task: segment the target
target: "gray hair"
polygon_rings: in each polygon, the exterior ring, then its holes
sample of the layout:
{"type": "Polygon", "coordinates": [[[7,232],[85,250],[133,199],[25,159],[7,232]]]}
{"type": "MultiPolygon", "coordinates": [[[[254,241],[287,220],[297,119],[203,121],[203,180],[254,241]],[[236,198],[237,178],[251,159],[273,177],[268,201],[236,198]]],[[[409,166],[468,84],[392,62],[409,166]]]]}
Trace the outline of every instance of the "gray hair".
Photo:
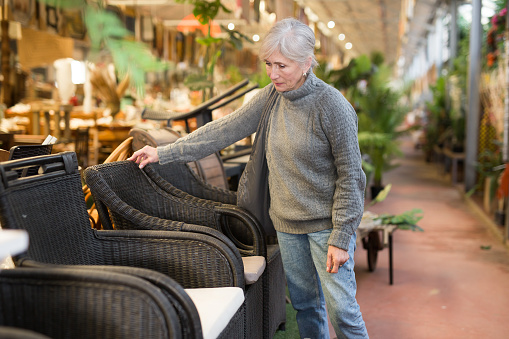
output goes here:
{"type": "Polygon", "coordinates": [[[277,50],[285,57],[298,63],[303,66],[310,56],[312,68],[318,65],[314,54],[315,42],[315,37],[314,33],[310,27],[294,18],[286,18],[276,23],[269,31],[262,43],[259,53],[260,60],[266,60],[277,50]]]}

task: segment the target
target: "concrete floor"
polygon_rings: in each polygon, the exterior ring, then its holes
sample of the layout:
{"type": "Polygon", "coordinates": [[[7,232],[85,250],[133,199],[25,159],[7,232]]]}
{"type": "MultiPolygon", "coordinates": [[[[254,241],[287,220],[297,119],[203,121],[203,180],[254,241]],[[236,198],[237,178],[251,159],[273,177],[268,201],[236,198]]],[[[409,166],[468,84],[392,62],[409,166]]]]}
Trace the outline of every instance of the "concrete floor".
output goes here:
{"type": "Polygon", "coordinates": [[[358,246],[355,257],[358,288],[357,298],[371,338],[509,338],[509,251],[482,218],[466,203],[460,190],[450,184],[450,180],[435,164],[425,163],[421,150],[415,150],[410,140],[404,140],[403,145],[405,157],[397,161],[402,165],[384,175],[384,184],[392,183],[392,189],[385,201],[367,209],[374,212],[397,214],[415,208],[422,208],[425,217],[419,222],[425,233],[397,230],[394,234],[394,284],[389,286],[388,267],[388,249],[378,252],[377,269],[370,273],[367,268],[366,251],[358,246]],[[480,248],[490,245],[490,249],[480,248]]]}

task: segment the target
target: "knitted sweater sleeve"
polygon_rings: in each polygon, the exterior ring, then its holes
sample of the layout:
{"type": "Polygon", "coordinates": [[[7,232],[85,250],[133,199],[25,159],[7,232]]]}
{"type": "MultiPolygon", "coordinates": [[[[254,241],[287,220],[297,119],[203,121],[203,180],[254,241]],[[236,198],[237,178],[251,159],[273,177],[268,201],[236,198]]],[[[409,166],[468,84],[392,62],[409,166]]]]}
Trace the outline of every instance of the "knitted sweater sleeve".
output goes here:
{"type": "Polygon", "coordinates": [[[256,94],[248,103],[235,111],[219,119],[210,122],[184,137],[179,139],[174,143],[157,147],[157,151],[159,158],[159,162],[163,164],[171,162],[187,162],[196,161],[222,149],[250,135],[256,131],[262,112],[270,90],[269,85],[256,94]]]}
{"type": "Polygon", "coordinates": [[[339,93],[335,91],[325,91],[324,96],[333,96],[329,98],[321,98],[323,128],[330,143],[334,163],[337,170],[337,178],[335,184],[334,199],[332,207],[332,219],[333,229],[327,244],[348,250],[351,237],[358,227],[362,218],[364,207],[364,193],[366,182],[366,178],[362,168],[361,155],[357,135],[357,115],[350,103],[339,93]]]}

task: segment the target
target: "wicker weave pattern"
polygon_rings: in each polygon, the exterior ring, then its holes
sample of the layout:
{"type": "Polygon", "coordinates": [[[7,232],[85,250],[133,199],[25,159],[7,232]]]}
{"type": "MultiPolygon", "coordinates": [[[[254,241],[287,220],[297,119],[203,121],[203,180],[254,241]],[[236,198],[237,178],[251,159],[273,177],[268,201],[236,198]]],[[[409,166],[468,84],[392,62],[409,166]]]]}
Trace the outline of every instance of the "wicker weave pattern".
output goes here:
{"type": "Polygon", "coordinates": [[[196,197],[208,200],[220,202],[228,204],[236,205],[237,200],[237,196],[236,192],[227,190],[208,184],[199,177],[187,164],[179,163],[169,163],[164,165],[152,164],[150,166],[161,178],[170,183],[178,189],[196,197]]]}
{"type": "Polygon", "coordinates": [[[94,265],[90,266],[82,265],[54,265],[46,264],[29,260],[23,260],[19,263],[21,267],[38,268],[64,268],[72,270],[90,270],[125,274],[142,279],[157,287],[167,298],[174,308],[179,318],[183,338],[202,338],[202,330],[199,321],[196,321],[199,317],[197,309],[191,299],[181,286],[172,279],[165,275],[152,270],[134,267],[120,266],[104,266],[94,265]]]}
{"type": "MultiPolygon", "coordinates": [[[[238,250],[220,233],[207,227],[186,224],[181,222],[171,223],[172,227],[181,231],[99,231],[90,228],[75,153],[65,152],[60,154],[0,163],[0,222],[4,228],[28,230],[30,243],[28,252],[14,259],[28,258],[45,263],[83,265],[118,265],[148,268],[170,276],[186,288],[233,286],[245,288],[242,262],[238,250]],[[34,177],[18,179],[15,170],[28,165],[44,165],[45,173],[34,177]]],[[[244,322],[239,326],[232,326],[238,331],[231,338],[244,338],[244,322]]],[[[245,309],[241,308],[236,316],[245,319],[245,309]]],[[[154,218],[148,218],[148,223],[154,218]]]]}
{"type": "MultiPolygon", "coordinates": [[[[169,194],[192,203],[197,199],[203,204],[208,204],[215,207],[216,213],[225,214],[233,210],[238,218],[229,221],[234,224],[233,230],[238,232],[247,228],[238,221],[245,219],[251,219],[256,225],[257,230],[262,228],[257,221],[246,211],[230,203],[236,204],[236,192],[227,191],[207,184],[193,172],[186,164],[176,163],[169,163],[164,165],[152,164],[144,168],[145,173],[159,187],[169,194]]],[[[262,277],[263,283],[264,327],[263,338],[272,338],[277,329],[286,322],[286,282],[278,244],[266,245],[263,240],[251,239],[244,242],[249,243],[263,243],[265,247],[263,250],[266,256],[267,264],[266,269],[262,277]]],[[[248,251],[240,249],[242,255],[250,255],[248,251]]],[[[252,236],[256,233],[244,232],[245,236],[252,236]]],[[[222,218],[228,218],[224,214],[222,218]]],[[[257,235],[262,238],[261,234],[257,235]]]]}
{"type": "MultiPolygon", "coordinates": [[[[152,184],[137,167],[132,161],[120,161],[88,167],[85,171],[85,179],[97,204],[98,211],[102,220],[106,216],[108,207],[113,224],[116,229],[137,229],[140,224],[138,211],[148,216],[156,216],[163,219],[178,221],[184,220],[188,223],[206,222],[206,225],[215,229],[221,229],[218,221],[210,212],[212,208],[197,201],[191,208],[169,195],[152,184]],[[131,206],[137,208],[134,211],[131,206]]],[[[103,220],[103,225],[107,224],[103,220]]]]}
{"type": "Polygon", "coordinates": [[[18,268],[0,271],[0,281],[2,300],[0,304],[0,324],[29,329],[46,335],[53,338],[180,338],[180,324],[177,315],[169,299],[154,286],[138,278],[122,274],[103,272],[62,269],[31,269],[18,268]]]}

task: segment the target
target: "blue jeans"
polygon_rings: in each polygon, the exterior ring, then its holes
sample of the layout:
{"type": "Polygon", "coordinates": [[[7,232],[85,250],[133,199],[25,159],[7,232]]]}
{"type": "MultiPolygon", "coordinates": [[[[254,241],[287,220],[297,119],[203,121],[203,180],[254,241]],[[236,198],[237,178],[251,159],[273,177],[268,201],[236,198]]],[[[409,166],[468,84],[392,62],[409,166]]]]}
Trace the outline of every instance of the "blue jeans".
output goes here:
{"type": "Polygon", "coordinates": [[[297,322],[301,338],[330,339],[329,334],[326,307],[332,324],[338,338],[369,338],[356,297],[356,283],[354,269],[354,253],[356,246],[356,233],[352,236],[349,246],[349,259],[339,270],[336,274],[326,273],[326,267],[328,247],[327,243],[331,230],[326,230],[308,234],[292,234],[277,232],[278,240],[292,305],[297,312],[297,322]]]}

